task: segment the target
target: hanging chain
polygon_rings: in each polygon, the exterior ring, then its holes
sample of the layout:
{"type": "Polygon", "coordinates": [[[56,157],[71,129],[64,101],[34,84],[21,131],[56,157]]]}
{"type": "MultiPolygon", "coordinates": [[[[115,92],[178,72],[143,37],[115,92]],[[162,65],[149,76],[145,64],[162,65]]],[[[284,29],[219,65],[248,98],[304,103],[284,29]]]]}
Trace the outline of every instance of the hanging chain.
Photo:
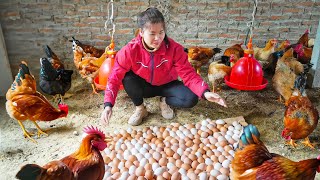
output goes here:
{"type": "Polygon", "coordinates": [[[107,8],[108,10],[108,16],[104,27],[107,32],[108,30],[108,33],[112,40],[113,40],[113,38],[115,31],[114,15],[114,11],[113,0],[111,0],[108,4],[107,8]],[[108,26],[109,24],[112,25],[112,29],[108,29],[108,26]],[[110,12],[111,10],[111,14],[110,12]]]}
{"type": "Polygon", "coordinates": [[[255,16],[257,12],[258,1],[257,0],[253,0],[254,2],[254,7],[252,15],[252,20],[249,22],[247,22],[248,31],[246,36],[245,43],[244,42],[245,46],[247,43],[249,32],[250,34],[250,38],[252,38],[253,34],[253,30],[255,18],[255,16]]]}

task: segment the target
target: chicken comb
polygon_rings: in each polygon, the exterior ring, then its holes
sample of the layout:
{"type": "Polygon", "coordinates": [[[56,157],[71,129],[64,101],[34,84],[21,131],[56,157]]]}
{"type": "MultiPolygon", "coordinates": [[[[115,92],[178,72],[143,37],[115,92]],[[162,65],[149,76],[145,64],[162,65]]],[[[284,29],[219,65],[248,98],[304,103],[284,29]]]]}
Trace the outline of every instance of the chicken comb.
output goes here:
{"type": "Polygon", "coordinates": [[[84,133],[89,134],[97,134],[102,138],[100,139],[105,139],[106,137],[104,133],[96,127],[90,126],[88,126],[84,128],[83,131],[84,133]]]}
{"type": "Polygon", "coordinates": [[[317,159],[320,160],[320,155],[318,155],[317,159]]]}

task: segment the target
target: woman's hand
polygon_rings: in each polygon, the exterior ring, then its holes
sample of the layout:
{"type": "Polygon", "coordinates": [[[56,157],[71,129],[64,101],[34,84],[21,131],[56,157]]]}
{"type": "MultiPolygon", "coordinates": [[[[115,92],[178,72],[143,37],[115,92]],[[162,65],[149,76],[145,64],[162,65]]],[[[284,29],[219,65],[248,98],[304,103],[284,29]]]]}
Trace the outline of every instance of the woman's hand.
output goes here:
{"type": "Polygon", "coordinates": [[[109,123],[109,121],[112,115],[112,107],[108,106],[107,105],[101,114],[101,119],[102,123],[104,123],[108,125],[109,123]]]}
{"type": "Polygon", "coordinates": [[[205,91],[204,96],[208,101],[217,103],[218,104],[224,107],[228,107],[227,106],[224,99],[219,96],[218,94],[211,92],[206,92],[205,91]]]}

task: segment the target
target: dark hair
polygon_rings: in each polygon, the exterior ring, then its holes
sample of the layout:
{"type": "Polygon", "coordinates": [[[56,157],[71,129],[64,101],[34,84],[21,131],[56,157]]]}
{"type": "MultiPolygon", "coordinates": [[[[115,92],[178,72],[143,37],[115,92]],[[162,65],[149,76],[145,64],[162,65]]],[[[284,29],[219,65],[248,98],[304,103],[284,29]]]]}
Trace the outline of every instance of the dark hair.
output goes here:
{"type": "MultiPolygon", "coordinates": [[[[139,29],[140,28],[142,29],[147,26],[145,25],[148,23],[152,24],[161,23],[163,24],[164,29],[166,29],[165,24],[165,20],[163,15],[157,8],[153,7],[149,7],[144,11],[139,14],[138,17],[137,21],[139,29]]],[[[164,40],[168,48],[169,42],[169,41],[167,36],[166,34],[164,40]]]]}
{"type": "Polygon", "coordinates": [[[138,27],[142,29],[143,28],[144,28],[147,23],[155,24],[158,23],[162,23],[165,29],[165,22],[163,14],[156,8],[154,7],[149,7],[144,11],[139,14],[138,17],[137,24],[138,22],[138,27]]]}

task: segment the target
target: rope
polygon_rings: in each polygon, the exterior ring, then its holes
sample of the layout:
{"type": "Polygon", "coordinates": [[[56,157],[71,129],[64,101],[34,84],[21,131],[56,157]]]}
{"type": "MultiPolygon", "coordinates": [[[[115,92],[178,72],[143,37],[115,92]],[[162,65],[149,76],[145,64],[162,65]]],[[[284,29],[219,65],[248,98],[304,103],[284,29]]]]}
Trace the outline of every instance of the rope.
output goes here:
{"type": "Polygon", "coordinates": [[[247,33],[246,38],[244,43],[246,46],[248,38],[249,34],[250,31],[250,39],[251,39],[253,35],[253,31],[255,16],[257,12],[258,1],[257,0],[253,0],[254,4],[254,7],[252,15],[252,21],[248,22],[247,23],[248,30],[247,33]]]}
{"type": "Polygon", "coordinates": [[[107,8],[108,10],[108,16],[104,27],[107,32],[108,30],[108,33],[112,40],[113,40],[114,35],[115,31],[115,24],[113,18],[114,20],[114,11],[113,0],[111,0],[108,4],[107,8]],[[112,29],[108,29],[108,26],[109,24],[112,25],[112,29]],[[110,12],[111,10],[111,14],[110,16],[110,12]]]}

